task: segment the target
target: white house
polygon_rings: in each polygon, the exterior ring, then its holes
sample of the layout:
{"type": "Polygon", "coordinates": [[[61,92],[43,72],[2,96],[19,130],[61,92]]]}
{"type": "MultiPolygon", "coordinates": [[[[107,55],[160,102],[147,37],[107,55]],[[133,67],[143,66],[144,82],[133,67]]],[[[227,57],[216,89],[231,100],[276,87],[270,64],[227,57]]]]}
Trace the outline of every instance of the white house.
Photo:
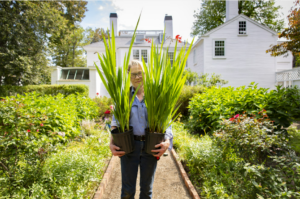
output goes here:
{"type": "MultiPolygon", "coordinates": [[[[227,0],[226,5],[226,22],[218,27],[208,32],[195,41],[188,59],[186,67],[198,73],[220,74],[222,79],[228,80],[228,84],[223,86],[239,86],[248,85],[252,82],[256,82],[261,87],[274,89],[276,84],[280,84],[285,86],[296,85],[300,85],[300,70],[296,69],[292,69],[292,56],[284,57],[271,57],[270,53],[266,54],[266,50],[272,45],[279,43],[277,33],[265,26],[251,19],[244,15],[238,13],[238,0],[227,0]]],[[[94,62],[100,67],[100,62],[98,58],[98,54],[105,53],[104,43],[101,41],[84,47],[87,53],[87,68],[76,68],[79,70],[88,69],[90,75],[88,80],[83,78],[80,80],[74,76],[64,76],[64,70],[73,70],[74,68],[66,68],[54,67],[52,74],[52,84],[61,84],[82,83],[90,86],[90,97],[95,97],[97,92],[104,96],[109,96],[95,69],[94,62]]],[[[162,30],[137,30],[137,35],[131,53],[131,58],[141,60],[142,56],[147,63],[150,53],[151,43],[146,42],[145,39],[150,39],[156,44],[161,44],[163,33],[163,29],[165,26],[165,34],[164,51],[169,47],[169,54],[172,60],[175,44],[173,32],[173,21],[172,16],[165,16],[162,26],[162,30]]],[[[117,65],[119,67],[123,67],[124,54],[128,52],[134,30],[118,30],[118,17],[116,13],[110,13],[110,26],[114,25],[117,65]]],[[[178,43],[179,50],[186,43],[178,43]]]]}
{"type": "MultiPolygon", "coordinates": [[[[268,88],[274,89],[276,84],[276,72],[292,69],[292,61],[293,57],[290,55],[286,57],[271,57],[270,53],[266,54],[266,50],[270,48],[270,45],[274,45],[278,43],[278,36],[276,32],[242,14],[238,15],[238,0],[226,1],[226,22],[214,29],[201,36],[194,44],[190,55],[188,61],[190,69],[198,73],[210,73],[220,74],[222,79],[228,80],[228,84],[224,86],[232,86],[236,87],[250,84],[252,82],[258,83],[258,86],[268,88]]],[[[282,84],[286,84],[286,82],[281,81],[282,84]]]]}

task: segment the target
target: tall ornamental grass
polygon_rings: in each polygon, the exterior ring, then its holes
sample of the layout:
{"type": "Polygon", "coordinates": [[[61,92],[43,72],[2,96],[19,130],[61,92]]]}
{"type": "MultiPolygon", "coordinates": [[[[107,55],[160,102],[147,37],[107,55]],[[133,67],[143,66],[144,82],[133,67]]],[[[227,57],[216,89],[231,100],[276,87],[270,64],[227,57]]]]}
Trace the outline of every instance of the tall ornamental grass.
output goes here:
{"type": "Polygon", "coordinates": [[[175,108],[182,89],[184,85],[187,77],[183,74],[186,62],[192,46],[194,39],[186,52],[187,45],[179,51],[177,56],[177,39],[175,45],[173,65],[172,67],[170,59],[168,56],[168,49],[164,52],[162,49],[164,41],[164,37],[160,49],[152,43],[151,46],[151,50],[149,62],[147,66],[144,60],[142,60],[145,73],[143,77],[144,86],[145,102],[147,108],[148,114],[148,122],[149,132],[164,133],[166,129],[170,124],[170,121],[175,120],[178,116],[176,113],[178,108],[179,107],[175,108]]]}
{"type": "Polygon", "coordinates": [[[129,126],[130,110],[134,99],[138,90],[137,88],[130,102],[129,100],[130,90],[130,78],[131,72],[127,73],[127,67],[129,63],[132,46],[136,36],[136,31],[139,23],[140,17],[139,18],[135,28],[134,34],[133,34],[129,50],[127,56],[125,52],[125,55],[123,64],[123,68],[118,67],[118,72],[116,69],[117,65],[116,64],[116,54],[115,39],[113,25],[112,26],[112,31],[111,40],[109,35],[107,42],[103,33],[103,40],[105,47],[105,54],[99,55],[99,53],[97,54],[101,64],[100,66],[102,70],[102,72],[99,68],[95,62],[95,65],[99,75],[110,96],[113,100],[115,105],[114,112],[115,118],[119,121],[121,131],[124,133],[125,129],[129,130],[129,126]]]}

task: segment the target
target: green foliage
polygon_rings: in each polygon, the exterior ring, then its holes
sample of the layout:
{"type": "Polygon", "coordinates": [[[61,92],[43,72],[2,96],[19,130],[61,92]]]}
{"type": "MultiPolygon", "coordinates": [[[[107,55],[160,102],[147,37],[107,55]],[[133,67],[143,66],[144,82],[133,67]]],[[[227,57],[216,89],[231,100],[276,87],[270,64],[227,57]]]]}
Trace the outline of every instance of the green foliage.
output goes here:
{"type": "MultiPolygon", "coordinates": [[[[267,26],[271,29],[277,32],[282,30],[284,25],[284,19],[280,19],[280,14],[279,10],[282,6],[275,6],[275,0],[266,0],[268,1],[260,0],[255,1],[243,0],[239,0],[238,5],[238,14],[243,14],[256,21],[262,24],[267,26]]],[[[199,13],[195,13],[194,16],[196,19],[194,23],[191,34],[194,35],[202,35],[211,30],[223,24],[226,17],[226,1],[224,0],[213,1],[209,0],[203,0],[201,6],[199,13]]]]}
{"type": "Polygon", "coordinates": [[[290,126],[293,117],[299,116],[300,98],[299,90],[295,87],[291,88],[285,88],[278,86],[276,90],[269,91],[265,88],[259,88],[253,83],[246,88],[245,86],[235,88],[231,87],[224,87],[220,88],[214,87],[207,89],[205,93],[201,94],[196,94],[191,100],[189,107],[190,115],[190,119],[187,126],[191,131],[201,132],[205,131],[210,132],[221,127],[220,123],[223,118],[227,119],[237,114],[241,114],[244,112],[249,115],[253,114],[257,115],[260,110],[265,109],[271,120],[273,120],[278,129],[290,126]]]}
{"type": "Polygon", "coordinates": [[[95,117],[97,113],[97,106],[91,99],[81,95],[70,95],[66,97],[60,93],[56,96],[46,95],[42,96],[32,92],[24,96],[20,95],[5,98],[0,101],[0,186],[5,186],[0,188],[5,194],[13,194],[17,190],[21,190],[29,186],[34,182],[38,180],[41,173],[41,169],[47,156],[54,150],[56,144],[65,142],[70,138],[77,136],[80,132],[81,127],[79,122],[84,118],[91,119],[95,117]]]}
{"type": "MultiPolygon", "coordinates": [[[[180,123],[173,124],[174,134],[174,145],[183,162],[186,166],[191,180],[200,196],[204,198],[243,198],[247,199],[258,198],[284,198],[299,197],[299,187],[300,183],[299,178],[300,167],[299,160],[292,152],[282,150],[280,153],[274,154],[260,163],[254,164],[247,162],[249,153],[245,153],[251,148],[244,149],[245,144],[240,147],[242,142],[239,142],[244,131],[238,132],[238,123],[232,121],[231,126],[225,129],[229,130],[227,138],[231,136],[233,142],[222,141],[221,134],[216,133],[214,137],[193,135],[187,132],[180,123]],[[235,140],[233,139],[236,134],[241,136],[235,140]],[[241,154],[245,159],[240,156],[241,154]]],[[[277,143],[262,137],[261,129],[254,126],[250,127],[254,121],[247,118],[244,122],[247,127],[256,135],[262,138],[261,142],[272,144],[277,143]]],[[[287,144],[287,140],[281,137],[282,142],[280,148],[287,144]]],[[[258,150],[260,142],[259,141],[253,150],[258,150]]],[[[264,132],[263,134],[268,134],[268,132],[264,132]]],[[[229,124],[231,121],[227,121],[229,124]]]]}
{"type": "Polygon", "coordinates": [[[289,140],[289,144],[293,150],[297,153],[298,156],[300,156],[300,130],[296,130],[298,129],[295,127],[291,127],[287,129],[288,134],[289,134],[291,139],[289,140]]]}
{"type": "Polygon", "coordinates": [[[102,118],[102,117],[106,115],[104,114],[106,110],[112,111],[110,106],[113,105],[113,101],[112,99],[105,96],[101,97],[102,96],[98,97],[97,97],[92,100],[97,104],[99,109],[98,112],[98,116],[102,118]]]}
{"type": "Polygon", "coordinates": [[[113,100],[115,105],[114,114],[115,118],[119,121],[121,132],[125,132],[125,129],[129,129],[129,123],[130,113],[131,107],[137,92],[138,88],[136,90],[132,98],[129,102],[130,94],[130,76],[131,72],[127,73],[127,67],[129,63],[131,51],[136,35],[136,31],[140,20],[140,16],[136,25],[134,33],[132,37],[130,45],[127,56],[125,53],[123,67],[124,68],[118,67],[118,71],[115,69],[117,68],[116,61],[116,51],[114,30],[112,25],[112,30],[111,34],[112,38],[108,37],[108,43],[103,33],[103,40],[105,47],[105,53],[100,56],[98,52],[98,57],[100,61],[102,72],[99,68],[95,62],[95,65],[102,81],[109,94],[113,100]]]}
{"type": "Polygon", "coordinates": [[[88,86],[84,85],[37,85],[19,86],[15,86],[8,85],[4,86],[0,86],[0,97],[4,97],[9,96],[20,94],[22,95],[26,93],[36,92],[40,95],[56,95],[60,93],[64,95],[69,95],[78,93],[84,96],[88,97],[89,89],[88,91],[88,86]]]}
{"type": "Polygon", "coordinates": [[[42,174],[40,180],[33,184],[31,188],[32,194],[30,198],[35,198],[39,197],[44,198],[54,198],[52,197],[69,199],[78,198],[92,198],[92,197],[100,182],[107,162],[107,158],[111,155],[109,148],[109,134],[105,131],[97,131],[95,130],[93,134],[85,139],[83,139],[79,142],[74,141],[66,148],[61,148],[58,152],[53,154],[46,160],[42,170],[42,174]]]}
{"type": "Polygon", "coordinates": [[[201,93],[205,92],[206,88],[202,86],[192,86],[184,85],[180,95],[177,102],[176,106],[179,106],[178,111],[178,113],[182,114],[184,117],[188,117],[189,113],[188,110],[189,110],[188,108],[190,100],[192,99],[195,94],[203,94],[201,93]]]}
{"type": "Polygon", "coordinates": [[[221,79],[221,75],[220,74],[216,75],[215,73],[210,74],[206,73],[207,74],[201,74],[197,79],[197,83],[198,85],[202,85],[209,88],[215,86],[222,86],[228,83],[228,81],[221,79]]]}
{"type": "Polygon", "coordinates": [[[183,76],[186,76],[186,80],[185,85],[191,85],[192,83],[197,81],[198,75],[196,72],[192,72],[190,68],[189,68],[185,70],[184,69],[183,76]]]}
{"type": "Polygon", "coordinates": [[[145,103],[147,108],[148,116],[148,126],[150,132],[164,133],[167,128],[172,122],[170,123],[171,120],[177,118],[176,113],[178,108],[175,108],[181,92],[186,80],[186,76],[183,76],[183,74],[187,59],[192,47],[194,39],[192,41],[188,49],[186,45],[182,47],[177,56],[177,39],[176,42],[174,52],[173,64],[171,65],[170,59],[168,55],[168,48],[165,52],[163,49],[164,38],[163,38],[160,49],[154,45],[152,40],[150,58],[147,65],[142,58],[145,74],[143,77],[144,89],[145,97],[144,95],[145,103]]]}

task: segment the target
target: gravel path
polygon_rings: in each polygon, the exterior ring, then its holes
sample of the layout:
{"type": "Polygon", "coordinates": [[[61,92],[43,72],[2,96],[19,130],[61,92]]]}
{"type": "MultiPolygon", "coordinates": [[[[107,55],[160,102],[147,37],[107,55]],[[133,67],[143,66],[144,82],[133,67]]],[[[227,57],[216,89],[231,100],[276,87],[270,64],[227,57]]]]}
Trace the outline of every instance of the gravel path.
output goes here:
{"type": "MultiPolygon", "coordinates": [[[[190,199],[192,198],[189,193],[181,177],[180,172],[177,167],[174,159],[168,150],[168,156],[161,157],[161,158],[158,162],[153,188],[153,199],[190,199]]],[[[120,199],[121,191],[121,172],[120,159],[116,157],[116,162],[106,189],[103,196],[103,199],[120,199]]],[[[139,199],[139,173],[138,173],[136,190],[135,199],[139,199]]]]}

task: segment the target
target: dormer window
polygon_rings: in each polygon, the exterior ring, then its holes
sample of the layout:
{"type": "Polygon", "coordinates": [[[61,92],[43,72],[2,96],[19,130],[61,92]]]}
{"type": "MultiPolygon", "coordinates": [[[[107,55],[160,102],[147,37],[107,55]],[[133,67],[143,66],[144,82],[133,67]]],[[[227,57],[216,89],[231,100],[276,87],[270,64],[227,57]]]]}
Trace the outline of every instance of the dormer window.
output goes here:
{"type": "Polygon", "coordinates": [[[247,34],[246,29],[246,21],[239,21],[239,35],[246,35],[247,34]]]}
{"type": "Polygon", "coordinates": [[[145,39],[145,34],[137,34],[135,39],[135,43],[144,43],[145,39]]]}

